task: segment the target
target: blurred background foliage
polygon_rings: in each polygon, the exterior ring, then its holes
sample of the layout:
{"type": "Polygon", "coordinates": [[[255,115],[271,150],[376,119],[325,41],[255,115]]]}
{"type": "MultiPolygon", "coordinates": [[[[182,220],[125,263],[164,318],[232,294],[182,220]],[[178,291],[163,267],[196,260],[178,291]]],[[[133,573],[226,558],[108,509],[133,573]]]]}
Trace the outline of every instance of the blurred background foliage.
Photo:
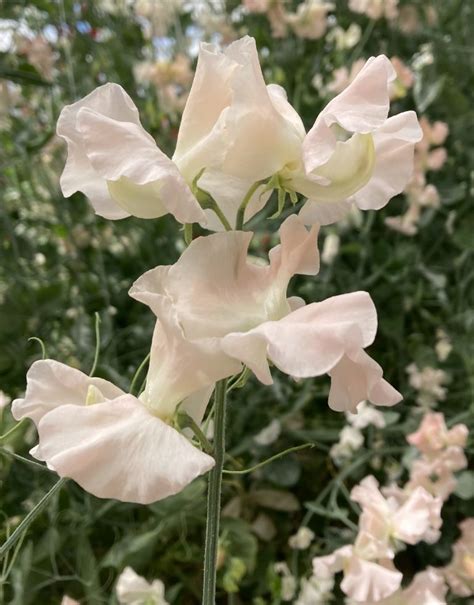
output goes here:
{"type": "MultiPolygon", "coordinates": [[[[81,194],[64,200],[57,184],[66,151],[54,132],[60,109],[107,81],[121,83],[137,103],[144,126],[171,155],[200,40],[227,43],[246,33],[256,37],[266,81],[281,84],[308,127],[334,93],[336,71],[381,52],[400,59],[412,78],[401,72],[392,112],[414,109],[430,121],[448,124],[445,159],[432,170],[424,168],[425,182],[436,188],[438,198],[422,204],[413,192],[398,196],[382,211],[355,215],[343,224],[322,229],[320,239],[324,260],[318,278],[294,280],[291,291],[311,302],[336,294],[363,289],[370,291],[379,313],[379,333],[372,352],[391,381],[405,396],[404,402],[386,414],[387,428],[367,430],[363,447],[338,467],[328,453],[345,421],[327,408],[328,379],[294,383],[275,371],[275,385],[265,388],[253,379],[229,398],[229,453],[246,468],[286,448],[312,440],[320,446],[286,456],[249,475],[225,482],[218,603],[264,605],[281,603],[281,578],[274,571],[274,562],[286,559],[297,577],[309,573],[309,556],[290,550],[287,540],[305,520],[317,535],[311,553],[324,553],[353,539],[354,529],[336,518],[352,515],[346,491],[364,476],[373,472],[382,482],[405,477],[410,452],[404,437],[416,428],[426,404],[406,367],[441,369],[440,382],[446,393],[429,402],[452,422],[463,421],[473,429],[474,353],[474,218],[473,205],[474,51],[472,45],[474,4],[462,0],[400,1],[397,19],[375,19],[351,11],[344,0],[337,0],[328,15],[325,34],[316,39],[303,38],[292,27],[278,33],[269,15],[245,10],[238,0],[136,0],[37,0],[33,2],[0,1],[0,389],[5,402],[24,391],[26,370],[41,353],[33,336],[43,339],[49,356],[89,371],[94,353],[94,312],[101,317],[101,352],[98,373],[125,388],[148,350],[153,324],[151,313],[126,295],[131,282],[148,268],[176,261],[183,247],[183,235],[171,217],[150,222],[132,218],[114,222],[97,217],[81,194]],[[444,359],[436,353],[441,329],[452,349],[444,359]],[[410,211],[416,214],[415,222],[389,221],[410,211]],[[325,512],[324,491],[331,496],[333,518],[325,512]],[[277,420],[265,438],[254,436],[277,420]]],[[[12,605],[59,604],[65,593],[89,605],[116,603],[113,588],[117,574],[128,564],[148,578],[162,578],[170,604],[199,604],[206,482],[201,478],[177,497],[148,507],[101,501],[68,484],[31,527],[20,548],[5,562],[0,599],[12,605]]],[[[0,473],[4,539],[53,483],[51,474],[14,458],[12,452],[24,456],[37,438],[29,423],[0,446],[0,473]]],[[[399,565],[409,576],[428,564],[443,565],[450,559],[457,522],[472,512],[474,475],[467,474],[459,491],[445,504],[443,537],[434,547],[422,544],[401,553],[399,565]]],[[[266,220],[277,208],[274,200],[259,218],[252,253],[264,257],[275,241],[279,220],[266,220]]],[[[14,423],[5,405],[0,432],[5,433],[14,423]]],[[[287,1],[284,10],[296,12],[301,1],[287,1]]]]}

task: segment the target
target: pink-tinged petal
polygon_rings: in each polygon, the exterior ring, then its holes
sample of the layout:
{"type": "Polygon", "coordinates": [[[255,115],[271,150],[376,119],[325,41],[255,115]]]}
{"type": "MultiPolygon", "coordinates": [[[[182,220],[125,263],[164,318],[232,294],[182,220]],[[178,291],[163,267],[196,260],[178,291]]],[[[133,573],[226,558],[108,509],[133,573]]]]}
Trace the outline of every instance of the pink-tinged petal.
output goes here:
{"type": "Polygon", "coordinates": [[[59,406],[67,404],[81,406],[85,405],[90,387],[96,387],[106,401],[125,395],[123,391],[111,383],[103,379],[90,377],[79,370],[50,359],[34,361],[27,374],[27,385],[25,397],[21,399],[16,399],[12,404],[12,412],[15,419],[19,420],[25,417],[30,418],[37,425],[43,416],[59,406]]]}
{"type": "Polygon", "coordinates": [[[65,167],[60,179],[60,183],[63,193],[67,197],[78,191],[82,191],[90,200],[97,214],[110,219],[118,219],[130,216],[111,199],[106,183],[95,171],[86,155],[81,135],[77,127],[77,116],[80,109],[86,107],[104,114],[117,121],[139,123],[138,111],[131,99],[118,84],[107,84],[98,88],[79,101],[63,108],[59,117],[57,125],[57,134],[66,141],[68,148],[68,155],[65,167]]]}
{"type": "Polygon", "coordinates": [[[344,218],[350,211],[352,203],[347,200],[335,201],[328,202],[312,200],[308,199],[301,209],[298,216],[307,225],[311,225],[315,224],[326,225],[332,224],[344,218]]]}
{"type": "Polygon", "coordinates": [[[346,561],[353,555],[353,546],[347,545],[335,550],[332,554],[313,558],[312,563],[313,574],[319,579],[323,579],[327,577],[332,576],[343,569],[346,561]]]}
{"type": "Polygon", "coordinates": [[[329,159],[337,144],[337,137],[330,127],[334,124],[338,124],[348,132],[357,133],[370,133],[381,127],[387,118],[389,109],[389,84],[395,77],[395,72],[388,58],[381,55],[375,58],[370,58],[350,85],[324,108],[303,142],[303,155],[306,172],[310,173],[323,164],[329,159]]]}
{"type": "Polygon", "coordinates": [[[416,574],[412,582],[408,588],[403,591],[404,605],[446,605],[446,594],[448,589],[445,583],[442,573],[434,568],[428,568],[426,571],[416,574]]]}
{"type": "Polygon", "coordinates": [[[269,177],[299,158],[302,133],[295,125],[294,114],[288,120],[288,109],[281,110],[285,102],[280,93],[274,103],[271,97],[276,95],[274,90],[267,90],[260,67],[255,40],[246,36],[232,44],[221,54],[213,45],[202,45],[195,78],[183,116],[174,159],[187,179],[191,179],[204,168],[218,168],[229,174],[252,182],[269,177]]]}
{"type": "Polygon", "coordinates": [[[442,502],[440,498],[435,498],[424,489],[422,487],[418,487],[411,493],[406,501],[395,513],[392,520],[394,537],[408,544],[415,544],[429,537],[433,530],[438,531],[442,524],[441,513],[442,502]]]}
{"type": "Polygon", "coordinates": [[[413,111],[408,111],[389,118],[374,135],[375,153],[375,164],[372,175],[368,183],[353,196],[358,207],[364,210],[371,209],[379,209],[386,205],[390,199],[404,190],[413,173],[414,161],[414,151],[415,143],[421,139],[422,133],[416,115],[413,111]]]}
{"type": "Polygon", "coordinates": [[[350,496],[352,500],[360,505],[362,509],[371,508],[375,508],[381,512],[381,514],[386,514],[388,510],[387,503],[380,491],[378,481],[371,475],[366,477],[357,485],[352,490],[350,496]]]}
{"type": "Polygon", "coordinates": [[[81,135],[86,154],[93,168],[107,183],[109,192],[114,201],[127,212],[141,218],[157,218],[171,212],[180,223],[205,222],[204,213],[175,165],[156,145],[153,139],[143,128],[137,119],[134,123],[115,120],[99,111],[84,107],[79,110],[77,117],[77,127],[81,135]]]}
{"type": "Polygon", "coordinates": [[[330,371],[340,360],[346,351],[367,346],[374,340],[377,323],[376,311],[369,295],[363,292],[357,292],[351,294],[336,296],[319,303],[315,303],[299,308],[280,320],[266,322],[245,333],[230,333],[222,339],[222,348],[229,355],[237,358],[247,364],[262,382],[269,384],[268,358],[281,370],[296,378],[302,378],[318,376],[330,371]]]}
{"type": "Polygon", "coordinates": [[[350,560],[345,570],[344,578],[340,585],[344,593],[356,601],[362,603],[366,603],[372,601],[376,602],[388,597],[400,588],[403,575],[392,567],[390,568],[353,556],[350,560]]]}
{"type": "Polygon", "coordinates": [[[329,373],[331,377],[331,387],[329,395],[329,406],[336,411],[346,411],[355,412],[358,404],[366,399],[375,405],[386,406],[394,405],[402,400],[402,395],[387,382],[383,378],[383,369],[364,351],[360,349],[344,355],[339,362],[329,373]]]}
{"type": "Polygon", "coordinates": [[[292,216],[281,226],[282,243],[270,252],[270,265],[257,264],[250,261],[247,253],[252,234],[248,232],[225,232],[195,239],[184,252],[177,263],[170,267],[159,267],[146,273],[135,282],[130,291],[132,297],[150,306],[159,318],[165,298],[170,300],[186,337],[191,340],[223,337],[230,332],[244,332],[268,320],[279,319],[291,312],[286,297],[287,284],[294,273],[315,274],[319,265],[317,246],[317,226],[308,231],[297,217],[292,216]]]}
{"type": "Polygon", "coordinates": [[[181,328],[177,322],[170,302],[165,300],[153,334],[149,367],[145,389],[140,398],[146,406],[162,419],[167,420],[172,418],[178,405],[183,402],[182,406],[198,423],[202,420],[214,383],[218,380],[237,373],[241,370],[241,364],[235,360],[223,355],[217,343],[212,338],[192,343],[184,337],[181,328]]]}
{"type": "Polygon", "coordinates": [[[214,459],[196,448],[181,434],[148,411],[137,399],[130,395],[125,395],[115,400],[90,406],[64,405],[52,410],[43,417],[38,426],[40,459],[45,460],[48,466],[62,477],[70,477],[87,491],[98,497],[147,504],[163,499],[180,491],[195,478],[211,469],[214,464],[214,459]]]}

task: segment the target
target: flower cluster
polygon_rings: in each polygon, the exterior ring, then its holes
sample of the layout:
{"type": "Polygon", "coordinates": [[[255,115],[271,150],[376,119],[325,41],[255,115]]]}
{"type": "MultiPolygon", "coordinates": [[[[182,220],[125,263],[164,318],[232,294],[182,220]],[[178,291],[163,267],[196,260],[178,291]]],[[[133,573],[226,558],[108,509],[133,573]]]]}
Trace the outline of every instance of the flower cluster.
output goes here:
{"type": "Polygon", "coordinates": [[[204,444],[191,440],[181,423],[201,424],[215,383],[239,373],[246,367],[264,384],[272,384],[271,364],[295,379],[330,375],[329,407],[337,411],[354,412],[361,401],[391,407],[402,397],[382,376],[382,368],[364,351],[374,340],[378,322],[374,306],[367,292],[353,292],[310,304],[286,294],[293,275],[316,275],[320,266],[317,244],[319,225],[334,222],[355,208],[381,208],[406,185],[412,171],[414,146],[421,136],[415,113],[407,112],[388,118],[393,67],[384,55],[369,60],[348,88],[325,107],[308,133],[280,86],[264,84],[254,40],[246,36],[221,52],[213,45],[202,45],[172,160],[167,157],[141,125],[135,104],[120,86],[108,83],[62,111],[56,131],[68,144],[68,159],[60,181],[65,196],[80,190],[87,195],[99,215],[116,220],[131,215],[152,220],[168,213],[187,226],[188,246],[175,264],[158,266],[137,279],[128,293],[149,307],[156,317],[146,384],[139,396],[52,360],[36,361],[29,371],[26,395],[12,404],[15,418],[31,417],[38,429],[40,443],[31,453],[61,476],[70,477],[96,496],[143,503],[153,502],[177,492],[215,464],[204,444]],[[307,198],[298,214],[290,214],[279,228],[280,243],[270,250],[267,263],[257,263],[247,254],[253,233],[242,231],[243,223],[265,206],[273,189],[278,192],[278,214],[283,211],[287,195],[294,206],[300,194],[307,198]],[[192,240],[188,227],[194,223],[219,232],[192,240]]]}
{"type": "Polygon", "coordinates": [[[372,475],[367,477],[351,491],[351,499],[361,507],[358,530],[354,544],[341,547],[331,554],[313,558],[313,576],[301,586],[300,603],[327,603],[330,596],[319,595],[319,600],[311,601],[305,595],[314,593],[317,586],[323,586],[326,593],[331,592],[335,574],[343,571],[341,589],[347,596],[349,605],[381,603],[385,605],[443,603],[447,589],[443,576],[457,589],[457,594],[470,595],[472,591],[472,523],[469,519],[461,524],[463,535],[455,547],[453,561],[444,569],[429,569],[417,575],[407,589],[401,589],[402,575],[393,564],[394,556],[407,545],[414,545],[421,541],[435,543],[439,538],[442,524],[441,511],[443,503],[456,487],[454,472],[466,467],[466,459],[463,450],[467,437],[466,425],[459,424],[448,430],[445,424],[443,415],[428,413],[423,419],[418,431],[408,436],[407,441],[421,452],[421,457],[412,463],[409,480],[402,489],[394,484],[380,489],[377,481],[372,475]]]}

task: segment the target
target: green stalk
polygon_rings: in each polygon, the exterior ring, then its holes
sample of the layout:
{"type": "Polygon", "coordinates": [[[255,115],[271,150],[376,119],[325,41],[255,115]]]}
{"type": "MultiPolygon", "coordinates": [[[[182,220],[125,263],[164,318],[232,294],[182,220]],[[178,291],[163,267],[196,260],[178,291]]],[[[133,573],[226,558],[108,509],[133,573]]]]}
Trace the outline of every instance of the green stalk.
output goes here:
{"type": "Polygon", "coordinates": [[[204,563],[204,577],[203,584],[202,605],[215,605],[217,562],[220,516],[222,475],[225,453],[225,425],[227,378],[217,383],[215,391],[214,422],[214,451],[215,465],[209,475],[206,529],[204,563]]]}
{"type": "Polygon", "coordinates": [[[243,230],[245,211],[249,202],[254,194],[260,186],[266,183],[266,181],[262,180],[261,181],[257,181],[250,187],[245,196],[238,210],[236,218],[236,230],[243,230]]]}

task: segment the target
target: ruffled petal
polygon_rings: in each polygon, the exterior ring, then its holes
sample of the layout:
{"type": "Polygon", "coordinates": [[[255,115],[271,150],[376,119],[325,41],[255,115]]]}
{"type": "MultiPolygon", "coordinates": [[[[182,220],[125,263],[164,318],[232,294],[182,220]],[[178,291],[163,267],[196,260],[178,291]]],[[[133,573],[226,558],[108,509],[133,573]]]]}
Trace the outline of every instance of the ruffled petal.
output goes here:
{"type": "Polygon", "coordinates": [[[143,128],[138,120],[134,123],[115,120],[99,111],[95,111],[83,106],[77,114],[77,124],[87,156],[93,168],[107,183],[109,192],[114,201],[127,212],[141,218],[157,218],[171,212],[180,223],[205,222],[204,213],[175,165],[156,145],[153,139],[143,128]]]}
{"type": "Polygon", "coordinates": [[[375,165],[370,181],[353,196],[358,207],[364,210],[371,209],[379,209],[386,205],[390,199],[404,190],[412,175],[415,143],[421,140],[422,134],[416,114],[412,111],[408,111],[389,118],[385,123],[374,135],[375,153],[375,165]]]}
{"type": "Polygon", "coordinates": [[[43,416],[59,406],[66,404],[85,406],[89,390],[91,386],[98,390],[105,400],[111,400],[124,395],[123,391],[111,383],[103,379],[90,377],[79,370],[50,359],[34,361],[27,374],[27,385],[25,397],[12,402],[12,414],[17,421],[25,417],[30,418],[37,425],[43,416]]]}
{"type": "Polygon", "coordinates": [[[346,200],[325,202],[321,201],[307,200],[301,209],[298,215],[301,220],[307,225],[319,224],[320,225],[327,225],[332,224],[342,219],[350,212],[352,204],[350,201],[346,200]]]}
{"type": "Polygon", "coordinates": [[[344,593],[356,601],[361,603],[365,603],[373,601],[379,601],[391,595],[400,587],[403,575],[393,568],[388,568],[379,564],[361,559],[355,556],[353,556],[347,565],[341,587],[344,593]]]}
{"type": "Polygon", "coordinates": [[[195,78],[183,116],[174,159],[187,179],[192,178],[204,168],[218,168],[226,173],[251,182],[266,178],[276,173],[286,165],[300,159],[302,131],[295,127],[295,119],[282,109],[285,102],[281,95],[273,90],[267,90],[260,67],[255,40],[246,36],[232,44],[221,54],[213,45],[202,45],[195,78]]]}
{"type": "Polygon", "coordinates": [[[374,340],[377,324],[376,311],[370,296],[363,291],[330,298],[320,303],[315,303],[299,308],[280,320],[266,322],[245,333],[231,333],[222,339],[223,350],[230,356],[234,356],[248,365],[260,380],[266,384],[270,384],[267,357],[281,370],[297,378],[304,378],[318,376],[330,371],[340,361],[346,350],[368,346],[374,340]]]}
{"type": "Polygon", "coordinates": [[[383,369],[364,351],[360,349],[343,356],[339,362],[329,373],[331,377],[331,386],[328,403],[331,408],[336,411],[349,411],[355,413],[358,404],[366,399],[375,405],[391,406],[401,401],[402,395],[387,382],[383,378],[383,369]]]}
{"type": "Polygon", "coordinates": [[[393,528],[394,536],[400,540],[408,544],[415,544],[422,540],[424,540],[432,534],[433,530],[438,531],[442,524],[441,514],[442,500],[434,497],[421,487],[417,487],[393,516],[393,528]]]}
{"type": "Polygon", "coordinates": [[[319,579],[323,579],[333,575],[343,570],[345,563],[353,554],[353,546],[347,545],[335,550],[332,554],[313,558],[312,563],[313,574],[319,579]]]}
{"type": "Polygon", "coordinates": [[[87,491],[100,498],[112,498],[128,502],[147,504],[163,499],[180,491],[196,477],[210,470],[214,464],[214,459],[196,448],[181,434],[148,411],[137,399],[130,395],[125,395],[115,400],[90,406],[62,405],[43,416],[38,426],[40,443],[38,457],[61,476],[71,478],[87,491]]]}
{"type": "Polygon", "coordinates": [[[328,161],[337,144],[337,136],[330,126],[337,124],[347,131],[353,133],[370,133],[381,127],[387,118],[390,104],[389,93],[389,84],[396,76],[390,61],[383,54],[375,58],[370,58],[351,84],[328,104],[319,115],[314,125],[307,134],[303,143],[303,156],[306,172],[310,173],[328,161]]]}
{"type": "Polygon", "coordinates": [[[252,234],[248,232],[225,232],[195,239],[184,252],[176,264],[170,267],[158,267],[146,273],[135,282],[130,291],[132,297],[149,305],[159,318],[166,300],[170,300],[186,337],[191,340],[222,337],[231,332],[244,332],[266,321],[283,317],[291,311],[286,296],[287,283],[294,273],[315,274],[319,266],[319,257],[316,244],[318,228],[314,226],[309,232],[295,215],[284,222],[280,230],[282,243],[270,252],[270,264],[266,266],[250,262],[247,253],[252,234]]]}

